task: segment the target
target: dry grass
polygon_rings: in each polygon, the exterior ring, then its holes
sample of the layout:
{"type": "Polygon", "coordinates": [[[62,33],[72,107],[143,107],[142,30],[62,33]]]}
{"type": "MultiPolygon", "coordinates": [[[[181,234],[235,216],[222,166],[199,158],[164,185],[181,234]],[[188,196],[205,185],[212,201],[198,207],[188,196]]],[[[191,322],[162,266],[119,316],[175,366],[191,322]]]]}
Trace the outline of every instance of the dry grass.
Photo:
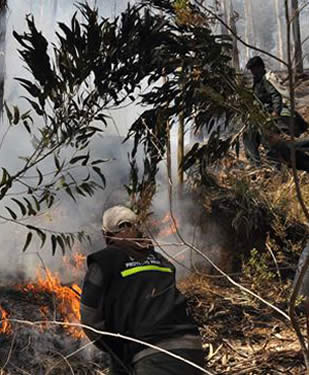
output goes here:
{"type": "MultiPolygon", "coordinates": [[[[248,375],[285,374],[297,375],[304,374],[304,365],[297,338],[287,321],[283,321],[281,317],[259,302],[243,294],[236,288],[224,283],[219,283],[201,276],[194,276],[180,284],[180,288],[184,291],[189,298],[195,317],[198,322],[203,339],[203,344],[206,354],[207,368],[217,374],[244,374],[248,375]]],[[[282,288],[278,283],[272,283],[272,289],[268,296],[269,300],[282,308],[286,309],[289,284],[282,288]]]]}

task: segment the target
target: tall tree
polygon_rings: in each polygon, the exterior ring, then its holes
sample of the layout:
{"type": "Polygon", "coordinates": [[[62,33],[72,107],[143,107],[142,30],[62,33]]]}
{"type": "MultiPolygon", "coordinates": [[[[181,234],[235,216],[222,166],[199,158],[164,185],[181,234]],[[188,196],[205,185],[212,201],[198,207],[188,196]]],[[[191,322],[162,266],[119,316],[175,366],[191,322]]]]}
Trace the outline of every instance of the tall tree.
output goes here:
{"type": "Polygon", "coordinates": [[[237,14],[238,13],[234,12],[232,0],[230,0],[230,19],[229,23],[231,28],[233,32],[233,39],[232,62],[233,66],[238,72],[240,69],[239,52],[237,42],[237,40],[234,35],[237,35],[237,28],[236,24],[237,14]]]}
{"type": "MultiPolygon", "coordinates": [[[[222,14],[222,18],[225,24],[227,25],[229,22],[229,12],[228,1],[226,0],[222,0],[221,7],[222,14]]],[[[225,27],[224,24],[221,25],[222,29],[222,34],[228,35],[227,34],[229,33],[226,27],[225,27]]]]}
{"type": "Polygon", "coordinates": [[[7,0],[0,0],[0,115],[2,114],[4,97],[4,89],[5,69],[5,48],[6,32],[7,10],[7,0]]]}
{"type": "MultiPolygon", "coordinates": [[[[282,60],[284,60],[285,56],[284,53],[283,34],[283,27],[281,14],[280,10],[281,10],[279,3],[280,0],[275,0],[276,17],[278,25],[278,35],[277,39],[278,53],[278,57],[282,60]]],[[[281,63],[281,68],[283,68],[283,66],[281,63]]]]}
{"type": "MultiPolygon", "coordinates": [[[[247,44],[252,44],[250,45],[256,46],[256,32],[254,20],[253,15],[252,3],[251,0],[245,0],[244,6],[245,8],[245,17],[246,23],[245,40],[247,44]]],[[[247,46],[246,53],[247,61],[250,57],[250,50],[247,46]]]]}
{"type": "Polygon", "coordinates": [[[55,22],[56,22],[57,18],[58,8],[58,0],[54,0],[53,3],[52,17],[55,22]]]}
{"type": "MultiPolygon", "coordinates": [[[[244,5],[245,23],[245,41],[248,46],[249,43],[249,33],[250,35],[249,26],[249,11],[248,0],[245,0],[244,5]]],[[[249,47],[246,47],[246,61],[248,61],[250,57],[250,51],[249,47]]]]}
{"type": "Polygon", "coordinates": [[[303,67],[302,50],[301,35],[300,26],[299,7],[298,0],[291,0],[291,17],[293,31],[294,45],[294,53],[295,69],[297,73],[303,73],[303,67]]]}

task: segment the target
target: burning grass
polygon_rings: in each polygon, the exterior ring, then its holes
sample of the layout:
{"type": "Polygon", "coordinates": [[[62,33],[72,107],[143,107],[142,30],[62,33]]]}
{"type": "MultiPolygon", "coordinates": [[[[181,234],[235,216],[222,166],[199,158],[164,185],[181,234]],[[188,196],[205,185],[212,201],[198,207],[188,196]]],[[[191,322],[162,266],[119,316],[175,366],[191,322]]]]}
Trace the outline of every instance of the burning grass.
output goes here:
{"type": "Polygon", "coordinates": [[[9,317],[9,315],[7,311],[3,308],[2,308],[0,304],[0,334],[3,334],[8,335],[12,333],[12,329],[11,324],[8,319],[9,317]]]}
{"type": "MultiPolygon", "coordinates": [[[[34,295],[39,295],[42,293],[46,293],[54,296],[56,304],[56,320],[57,316],[64,322],[80,322],[80,302],[78,294],[81,294],[81,288],[75,283],[70,287],[62,285],[58,274],[54,274],[49,270],[47,268],[44,275],[40,270],[37,274],[36,282],[27,283],[26,285],[18,285],[17,287],[27,294],[34,295]]],[[[85,336],[81,328],[65,326],[67,333],[78,339],[79,339],[85,336]]],[[[43,317],[46,318],[48,311],[47,306],[41,306],[40,310],[43,317]]]]}
{"type": "MultiPolygon", "coordinates": [[[[54,375],[70,373],[74,370],[81,374],[92,374],[102,370],[106,367],[106,356],[92,347],[91,350],[82,328],[64,325],[59,326],[52,323],[55,321],[73,323],[80,323],[80,313],[79,309],[80,301],[79,295],[81,290],[78,284],[63,285],[59,275],[44,267],[43,271],[38,269],[35,281],[20,283],[7,287],[0,288],[0,298],[1,302],[0,309],[0,370],[2,367],[2,375],[12,375],[26,373],[36,374],[40,373],[54,375]],[[39,325],[31,325],[31,322],[40,322],[39,325]],[[23,320],[29,324],[22,324],[23,320]],[[85,350],[79,350],[84,346],[85,350]]],[[[84,256],[78,255],[63,260],[70,275],[78,274],[83,264],[84,256]]]]}

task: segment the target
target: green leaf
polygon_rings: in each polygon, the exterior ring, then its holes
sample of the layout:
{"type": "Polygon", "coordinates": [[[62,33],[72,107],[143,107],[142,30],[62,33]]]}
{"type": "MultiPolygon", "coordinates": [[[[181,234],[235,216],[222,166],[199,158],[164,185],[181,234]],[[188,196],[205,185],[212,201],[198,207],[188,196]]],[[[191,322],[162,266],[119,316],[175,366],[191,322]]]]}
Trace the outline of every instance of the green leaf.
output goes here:
{"type": "Polygon", "coordinates": [[[43,180],[43,176],[41,172],[37,167],[36,169],[37,171],[39,176],[39,180],[37,185],[39,186],[42,182],[43,180]]]}
{"type": "Polygon", "coordinates": [[[57,240],[55,235],[52,235],[51,238],[52,250],[52,254],[54,257],[56,250],[57,244],[57,240]]]}
{"type": "Polygon", "coordinates": [[[25,252],[29,245],[32,239],[32,232],[29,232],[27,235],[27,237],[22,251],[25,252]]]}
{"type": "Polygon", "coordinates": [[[25,120],[24,119],[23,124],[29,134],[31,134],[31,130],[29,124],[27,120],[25,120]]]}
{"type": "Polygon", "coordinates": [[[13,120],[13,124],[16,125],[17,125],[20,119],[20,112],[17,106],[13,106],[14,113],[13,120]]]}
{"type": "Polygon", "coordinates": [[[94,165],[106,162],[110,161],[107,159],[99,159],[97,160],[96,160],[92,162],[91,161],[91,165],[94,165]]]}
{"type": "Polygon", "coordinates": [[[61,170],[61,166],[60,165],[59,160],[56,156],[55,154],[54,156],[54,160],[57,170],[60,171],[61,170]]]}
{"type": "MultiPolygon", "coordinates": [[[[85,160],[87,157],[87,155],[79,155],[81,156],[77,156],[73,158],[70,160],[70,164],[74,164],[81,160],[85,160]]],[[[89,159],[89,154],[88,157],[89,159]]]]}
{"type": "Polygon", "coordinates": [[[62,250],[63,255],[65,255],[65,245],[63,240],[61,236],[58,235],[56,238],[58,243],[60,246],[62,250]]]}
{"type": "Polygon", "coordinates": [[[74,196],[70,187],[68,185],[65,190],[68,195],[70,195],[70,196],[76,203],[76,198],[74,196]]]}
{"type": "Polygon", "coordinates": [[[42,231],[40,235],[39,233],[40,233],[39,231],[38,233],[40,237],[41,239],[41,243],[40,247],[41,249],[44,245],[46,241],[47,236],[45,236],[47,235],[43,232],[42,231]]]}
{"type": "Polygon", "coordinates": [[[8,106],[6,102],[4,102],[4,105],[8,119],[8,120],[11,126],[11,123],[12,125],[13,115],[8,106]]]}
{"type": "Polygon", "coordinates": [[[47,204],[48,209],[49,208],[53,205],[55,198],[52,194],[50,197],[49,195],[48,203],[47,204]]]}
{"type": "Polygon", "coordinates": [[[2,177],[0,184],[0,187],[6,184],[8,180],[9,176],[9,175],[6,169],[4,168],[2,168],[3,172],[2,177]]]}
{"type": "Polygon", "coordinates": [[[35,203],[37,212],[40,211],[40,205],[38,199],[34,196],[33,195],[33,199],[35,203]]]}
{"type": "Polygon", "coordinates": [[[77,193],[85,197],[86,197],[86,194],[81,190],[83,189],[80,189],[77,185],[76,188],[77,193]]]}
{"type": "Polygon", "coordinates": [[[7,209],[13,219],[16,220],[17,219],[17,215],[15,214],[13,210],[6,206],[5,208],[7,209]]]}
{"type": "Polygon", "coordinates": [[[27,211],[25,207],[21,202],[14,198],[12,198],[12,199],[19,207],[23,216],[26,215],[27,211]]]}
{"type": "Polygon", "coordinates": [[[35,216],[37,213],[33,208],[31,203],[28,199],[24,197],[23,199],[23,201],[24,199],[27,204],[28,211],[28,215],[31,216],[31,215],[35,216]]]}
{"type": "Polygon", "coordinates": [[[102,181],[103,186],[105,187],[106,185],[106,180],[99,167],[95,167],[94,165],[93,169],[100,177],[102,181]]]}
{"type": "Polygon", "coordinates": [[[33,101],[26,97],[22,97],[25,99],[30,103],[32,107],[39,116],[43,116],[44,114],[44,113],[40,107],[39,104],[38,104],[34,101],[33,101]]]}
{"type": "Polygon", "coordinates": [[[33,123],[32,117],[31,119],[30,113],[33,111],[30,110],[26,111],[26,112],[22,114],[21,119],[22,120],[30,119],[33,123]]]}

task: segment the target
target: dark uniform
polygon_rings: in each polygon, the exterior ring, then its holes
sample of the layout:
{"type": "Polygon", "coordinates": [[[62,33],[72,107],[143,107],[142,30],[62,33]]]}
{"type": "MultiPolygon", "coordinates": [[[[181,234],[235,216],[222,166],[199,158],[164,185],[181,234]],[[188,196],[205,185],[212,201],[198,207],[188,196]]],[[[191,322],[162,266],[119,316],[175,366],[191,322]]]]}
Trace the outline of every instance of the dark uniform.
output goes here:
{"type": "MultiPolygon", "coordinates": [[[[125,246],[110,246],[87,257],[88,269],[83,286],[81,310],[83,323],[87,323],[87,315],[96,314],[95,322],[102,321],[95,325],[88,318],[88,325],[99,327],[105,331],[126,335],[158,346],[188,359],[203,367],[203,355],[199,333],[196,325],[189,313],[184,296],[177,289],[175,285],[175,267],[151,247],[141,250],[127,244],[125,246]]],[[[98,336],[86,331],[87,335],[92,339],[97,339],[96,344],[99,348],[112,354],[112,374],[163,375],[181,374],[192,375],[201,374],[201,371],[178,360],[143,345],[117,338],[111,338],[107,336],[98,336]]]]}
{"type": "MultiPolygon", "coordinates": [[[[275,120],[279,135],[282,132],[290,135],[290,112],[288,108],[283,105],[282,96],[278,91],[266,78],[265,74],[266,74],[264,62],[258,55],[249,60],[246,67],[252,71],[254,81],[253,84],[253,90],[255,95],[262,104],[265,110],[270,114],[274,113],[276,116],[275,120]]],[[[251,129],[245,133],[243,139],[247,158],[253,163],[258,165],[260,162],[260,155],[258,149],[262,139],[257,129],[251,129]]],[[[308,127],[308,125],[297,111],[295,115],[294,134],[298,138],[308,127]]],[[[268,145],[266,140],[264,143],[267,149],[267,155],[268,159],[278,162],[281,158],[276,149],[272,149],[271,145],[268,145]]]]}

